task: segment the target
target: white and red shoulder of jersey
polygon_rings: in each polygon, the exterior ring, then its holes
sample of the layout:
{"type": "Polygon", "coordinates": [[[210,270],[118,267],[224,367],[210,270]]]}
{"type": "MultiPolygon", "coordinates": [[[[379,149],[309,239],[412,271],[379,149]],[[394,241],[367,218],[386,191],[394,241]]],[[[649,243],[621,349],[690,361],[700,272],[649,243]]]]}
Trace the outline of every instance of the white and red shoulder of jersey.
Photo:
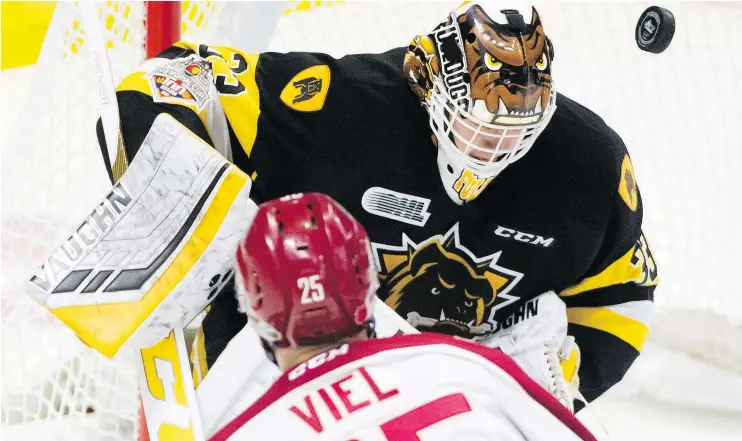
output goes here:
{"type": "Polygon", "coordinates": [[[510,358],[500,351],[444,335],[423,333],[360,341],[343,345],[321,354],[283,374],[263,396],[214,435],[209,441],[220,441],[304,439],[327,440],[340,436],[350,439],[393,439],[419,440],[418,432],[434,426],[437,433],[422,439],[490,439],[493,434],[504,440],[577,440],[595,441],[594,436],[561,404],[523,372],[510,358]]]}

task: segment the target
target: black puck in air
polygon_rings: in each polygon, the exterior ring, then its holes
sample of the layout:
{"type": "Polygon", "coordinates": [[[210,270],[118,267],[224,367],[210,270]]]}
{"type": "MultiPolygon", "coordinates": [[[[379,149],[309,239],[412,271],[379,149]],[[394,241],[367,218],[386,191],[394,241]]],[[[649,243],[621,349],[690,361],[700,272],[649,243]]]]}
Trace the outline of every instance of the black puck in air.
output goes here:
{"type": "Polygon", "coordinates": [[[674,16],[669,10],[656,6],[652,6],[645,10],[638,21],[635,32],[635,40],[640,49],[649,52],[657,54],[663,52],[669,45],[673,38],[675,30],[675,20],[674,16]]]}

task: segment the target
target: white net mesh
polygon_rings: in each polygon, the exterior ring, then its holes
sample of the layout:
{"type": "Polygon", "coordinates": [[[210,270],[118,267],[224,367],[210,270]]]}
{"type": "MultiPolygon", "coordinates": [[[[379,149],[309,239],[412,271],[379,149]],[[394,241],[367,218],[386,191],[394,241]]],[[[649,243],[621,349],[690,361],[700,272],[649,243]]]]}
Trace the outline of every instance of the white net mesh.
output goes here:
{"type": "MultiPolygon", "coordinates": [[[[663,282],[657,292],[660,315],[653,338],[727,369],[742,372],[740,350],[733,345],[741,340],[742,304],[735,292],[742,279],[735,265],[742,260],[738,237],[742,234],[742,131],[742,58],[736,56],[741,38],[742,6],[732,3],[664,3],[676,15],[677,29],[674,41],[664,53],[655,55],[638,50],[633,35],[637,19],[648,3],[567,3],[539,2],[544,27],[556,45],[555,78],[558,90],[596,111],[622,136],[631,152],[645,204],[645,229],[659,263],[663,282]]],[[[28,433],[37,430],[47,439],[136,440],[137,397],[133,366],[126,356],[112,362],[90,351],[22,293],[21,282],[55,242],[106,192],[108,184],[95,138],[97,104],[89,68],[82,56],[85,47],[73,3],[59,3],[35,72],[19,74],[16,93],[23,101],[2,148],[2,427],[8,439],[41,439],[28,433]]],[[[408,44],[413,35],[430,30],[455,3],[373,3],[322,5],[301,1],[293,12],[280,16],[285,5],[241,3],[183,2],[185,37],[213,44],[232,44],[251,50],[315,50],[335,54],[379,51],[408,44]]],[[[143,59],[142,3],[107,2],[101,17],[110,41],[110,55],[117,82],[143,59]]]]}
{"type": "MultiPolygon", "coordinates": [[[[2,169],[2,431],[7,440],[137,440],[138,398],[132,354],[123,354],[112,361],[85,347],[74,335],[22,291],[22,282],[70,228],[101,198],[109,185],[95,136],[95,123],[98,117],[98,105],[90,62],[85,57],[85,36],[75,2],[58,2],[36,68],[4,74],[4,79],[13,77],[14,86],[22,90],[13,91],[24,104],[14,116],[3,144],[2,169]]],[[[144,2],[107,2],[101,4],[100,16],[116,83],[144,60],[144,2]]],[[[187,35],[204,30],[216,9],[215,2],[183,2],[183,28],[187,35]]]]}

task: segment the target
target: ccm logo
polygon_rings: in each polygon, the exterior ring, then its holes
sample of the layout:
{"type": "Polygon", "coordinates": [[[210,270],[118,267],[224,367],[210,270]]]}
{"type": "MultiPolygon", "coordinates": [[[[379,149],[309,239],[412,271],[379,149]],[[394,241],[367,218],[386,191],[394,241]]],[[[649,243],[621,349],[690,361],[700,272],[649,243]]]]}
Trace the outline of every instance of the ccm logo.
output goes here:
{"type": "Polygon", "coordinates": [[[288,377],[290,381],[294,380],[305,374],[309,370],[317,368],[321,366],[326,362],[330,361],[339,356],[347,354],[350,346],[346,343],[341,346],[319,354],[315,356],[307,361],[302,363],[289,372],[288,377]]]}
{"type": "Polygon", "coordinates": [[[495,234],[501,237],[507,238],[511,238],[518,241],[535,245],[539,245],[545,247],[549,247],[554,241],[553,237],[545,238],[543,236],[526,233],[498,225],[497,229],[495,230],[495,234]]]}

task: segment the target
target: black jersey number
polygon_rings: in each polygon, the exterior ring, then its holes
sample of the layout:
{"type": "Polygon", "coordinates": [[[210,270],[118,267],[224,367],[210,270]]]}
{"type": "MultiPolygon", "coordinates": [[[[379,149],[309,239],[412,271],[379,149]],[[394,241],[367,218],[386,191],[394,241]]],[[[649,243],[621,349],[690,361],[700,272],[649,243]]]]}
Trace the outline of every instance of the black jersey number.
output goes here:
{"type": "Polygon", "coordinates": [[[246,91],[245,86],[238,80],[237,75],[244,73],[250,68],[247,61],[243,55],[225,48],[222,48],[218,51],[206,45],[199,45],[199,55],[211,62],[215,77],[215,85],[220,94],[227,95],[239,95],[246,91]]]}
{"type": "Polygon", "coordinates": [[[643,232],[636,244],[634,254],[631,260],[631,264],[635,266],[641,265],[642,269],[641,280],[636,281],[637,284],[644,286],[651,286],[657,283],[658,270],[651,250],[643,232]]]}

